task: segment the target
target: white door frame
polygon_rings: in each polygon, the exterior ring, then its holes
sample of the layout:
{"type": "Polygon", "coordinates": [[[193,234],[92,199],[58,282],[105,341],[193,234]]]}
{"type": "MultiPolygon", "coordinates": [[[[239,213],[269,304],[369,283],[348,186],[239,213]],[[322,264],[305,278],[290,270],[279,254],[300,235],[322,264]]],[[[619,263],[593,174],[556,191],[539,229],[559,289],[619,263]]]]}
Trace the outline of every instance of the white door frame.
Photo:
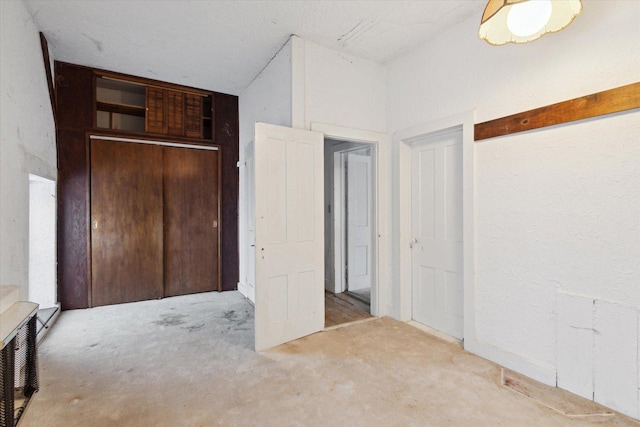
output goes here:
{"type": "MultiPolygon", "coordinates": [[[[376,193],[375,181],[376,146],[372,143],[363,143],[363,145],[334,152],[334,197],[333,201],[334,211],[334,252],[335,286],[336,292],[342,292],[346,291],[346,278],[345,273],[347,262],[346,254],[347,250],[345,243],[347,230],[346,217],[346,213],[343,208],[345,199],[346,183],[344,177],[345,172],[344,163],[345,155],[351,152],[360,150],[364,148],[371,148],[372,175],[370,184],[373,188],[372,194],[376,193]]],[[[373,219],[372,223],[376,222],[375,212],[369,211],[373,219]]],[[[371,242],[375,249],[374,233],[372,228],[372,238],[371,242]]],[[[374,277],[372,277],[371,287],[373,288],[374,281],[374,277]]],[[[369,208],[373,211],[373,202],[369,208]]]]}
{"type": "Polygon", "coordinates": [[[344,237],[344,226],[343,199],[342,195],[344,191],[343,187],[342,166],[342,155],[340,150],[334,153],[333,173],[334,181],[333,206],[334,210],[333,221],[333,228],[334,234],[333,238],[334,262],[334,289],[335,293],[344,291],[345,278],[344,269],[345,261],[343,257],[345,252],[344,237]]]}
{"type": "Polygon", "coordinates": [[[399,249],[399,263],[398,270],[400,286],[394,288],[394,301],[398,302],[396,314],[400,320],[408,321],[412,319],[412,261],[410,244],[412,236],[411,221],[412,144],[427,137],[450,131],[457,128],[462,130],[463,150],[463,258],[464,326],[464,347],[466,348],[475,338],[474,293],[474,172],[474,112],[470,112],[431,123],[410,128],[396,133],[393,137],[398,163],[398,185],[393,204],[397,207],[399,239],[394,246],[399,249]]]}
{"type": "Polygon", "coordinates": [[[320,123],[311,123],[311,130],[324,133],[325,138],[348,142],[359,142],[372,144],[372,154],[374,158],[373,167],[373,173],[375,177],[374,189],[374,204],[375,230],[373,234],[378,237],[373,243],[374,250],[375,270],[373,274],[370,309],[373,316],[382,316],[390,313],[390,300],[389,296],[390,288],[390,238],[391,210],[389,189],[391,153],[389,141],[387,134],[320,123]]]}

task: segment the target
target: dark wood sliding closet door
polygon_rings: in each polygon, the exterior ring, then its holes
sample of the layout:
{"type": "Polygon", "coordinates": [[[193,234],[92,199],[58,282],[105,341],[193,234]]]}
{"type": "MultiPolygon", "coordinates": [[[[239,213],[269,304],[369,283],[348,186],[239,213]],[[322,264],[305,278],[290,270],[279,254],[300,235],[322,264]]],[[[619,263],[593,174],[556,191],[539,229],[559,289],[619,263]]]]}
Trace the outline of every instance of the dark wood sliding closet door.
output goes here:
{"type": "Polygon", "coordinates": [[[219,290],[219,238],[218,155],[217,151],[195,149],[163,147],[164,157],[164,266],[165,296],[173,296],[201,292],[219,290]]]}
{"type": "Polygon", "coordinates": [[[153,145],[97,140],[91,140],[91,231],[92,305],[96,306],[159,298],[163,296],[163,194],[162,147],[153,145]]]}

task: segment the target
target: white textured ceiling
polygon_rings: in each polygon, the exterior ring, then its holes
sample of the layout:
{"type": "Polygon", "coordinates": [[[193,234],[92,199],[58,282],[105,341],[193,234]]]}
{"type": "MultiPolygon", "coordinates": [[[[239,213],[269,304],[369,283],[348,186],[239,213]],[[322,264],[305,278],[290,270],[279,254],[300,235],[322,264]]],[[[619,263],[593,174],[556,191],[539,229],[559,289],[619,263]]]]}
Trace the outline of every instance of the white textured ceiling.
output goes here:
{"type": "Polygon", "coordinates": [[[446,28],[474,15],[480,18],[487,0],[362,1],[275,1],[111,0],[25,0],[36,24],[47,38],[54,59],[238,95],[252,80],[293,34],[323,46],[377,62],[384,63],[424,43],[446,28]]]}

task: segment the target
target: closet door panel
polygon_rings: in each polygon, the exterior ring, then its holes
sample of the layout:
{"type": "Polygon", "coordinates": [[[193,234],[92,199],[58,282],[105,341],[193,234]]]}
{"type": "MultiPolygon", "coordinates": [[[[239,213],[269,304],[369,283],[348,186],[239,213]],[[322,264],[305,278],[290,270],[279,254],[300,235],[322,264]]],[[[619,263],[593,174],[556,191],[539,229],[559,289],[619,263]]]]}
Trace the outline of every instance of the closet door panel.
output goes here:
{"type": "Polygon", "coordinates": [[[163,224],[162,193],[162,148],[158,146],[131,143],[93,140],[91,144],[91,199],[92,305],[96,306],[159,298],[163,295],[163,224]]]}
{"type": "Polygon", "coordinates": [[[219,290],[219,244],[218,151],[163,147],[164,157],[164,222],[165,296],[171,296],[210,291],[219,290]]]}

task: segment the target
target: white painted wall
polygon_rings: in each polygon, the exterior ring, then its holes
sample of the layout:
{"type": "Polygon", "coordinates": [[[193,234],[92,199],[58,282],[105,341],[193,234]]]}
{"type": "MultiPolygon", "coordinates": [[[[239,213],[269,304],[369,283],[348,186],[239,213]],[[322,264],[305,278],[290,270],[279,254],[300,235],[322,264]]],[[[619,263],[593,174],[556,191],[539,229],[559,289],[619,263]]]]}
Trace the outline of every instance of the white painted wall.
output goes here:
{"type": "Polygon", "coordinates": [[[28,299],[29,269],[29,173],[56,180],[55,131],[46,80],[38,31],[22,1],[1,1],[0,6],[0,235],[0,285],[20,285],[22,299],[28,299]]]}
{"type": "MultiPolygon", "coordinates": [[[[640,297],[640,112],[634,111],[475,143],[475,232],[474,336],[468,349],[493,360],[507,361],[511,368],[534,376],[553,385],[560,367],[559,385],[572,391],[595,395],[596,401],[638,418],[638,312],[640,297]],[[560,294],[576,294],[591,301],[592,309],[578,315],[560,294]],[[592,385],[578,384],[576,372],[566,372],[569,360],[593,377],[592,385]],[[581,324],[591,325],[581,334],[574,332],[581,324]],[[591,354],[583,355],[583,348],[592,348],[591,354]]],[[[478,17],[463,22],[420,49],[388,64],[388,128],[391,133],[475,109],[476,123],[639,81],[640,71],[640,2],[631,1],[584,1],[584,13],[564,32],[546,36],[532,44],[494,47],[477,39],[478,17]]]]}
{"type": "Polygon", "coordinates": [[[328,49],[294,36],[294,94],[294,127],[303,127],[310,130],[312,123],[322,123],[375,132],[386,132],[386,66],[328,49]]]}
{"type": "Polygon", "coordinates": [[[240,143],[239,212],[239,259],[240,279],[238,290],[253,302],[255,298],[255,293],[251,271],[249,267],[249,251],[253,249],[250,244],[255,236],[249,236],[248,220],[253,220],[247,216],[247,197],[253,197],[248,186],[247,176],[248,176],[245,160],[247,149],[253,150],[254,130],[256,122],[260,122],[291,127],[292,120],[292,39],[289,40],[245,90],[239,96],[239,139],[240,143]]]}

